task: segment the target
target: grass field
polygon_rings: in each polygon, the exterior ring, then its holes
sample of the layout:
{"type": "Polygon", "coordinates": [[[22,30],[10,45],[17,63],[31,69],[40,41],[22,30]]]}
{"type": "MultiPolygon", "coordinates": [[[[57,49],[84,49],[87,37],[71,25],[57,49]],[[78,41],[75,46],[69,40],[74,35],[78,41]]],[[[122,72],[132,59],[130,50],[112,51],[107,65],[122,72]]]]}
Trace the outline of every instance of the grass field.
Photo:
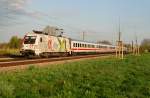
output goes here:
{"type": "Polygon", "coordinates": [[[0,75],[0,98],[150,98],[150,54],[144,54],[141,56],[129,56],[125,58],[127,59],[122,60],[118,60],[113,58],[109,59],[104,59],[84,60],[79,62],[71,63],[67,63],[47,68],[36,68],[32,66],[28,69],[24,71],[12,72],[1,72],[0,75]]]}

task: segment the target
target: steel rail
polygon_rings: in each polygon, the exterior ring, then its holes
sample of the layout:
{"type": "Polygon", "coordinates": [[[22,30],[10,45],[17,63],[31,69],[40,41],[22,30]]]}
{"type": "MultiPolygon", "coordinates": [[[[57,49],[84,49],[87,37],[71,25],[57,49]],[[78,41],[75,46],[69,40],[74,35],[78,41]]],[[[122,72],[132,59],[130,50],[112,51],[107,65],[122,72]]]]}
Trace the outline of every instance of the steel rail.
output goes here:
{"type": "Polygon", "coordinates": [[[101,57],[104,56],[111,56],[107,54],[108,55],[104,54],[100,54],[102,55],[90,55],[78,56],[64,57],[54,58],[40,59],[25,60],[12,61],[8,62],[9,61],[5,62],[0,62],[0,67],[9,67],[13,66],[26,65],[35,64],[40,63],[53,62],[57,61],[70,60],[78,59],[85,58],[101,57]]]}

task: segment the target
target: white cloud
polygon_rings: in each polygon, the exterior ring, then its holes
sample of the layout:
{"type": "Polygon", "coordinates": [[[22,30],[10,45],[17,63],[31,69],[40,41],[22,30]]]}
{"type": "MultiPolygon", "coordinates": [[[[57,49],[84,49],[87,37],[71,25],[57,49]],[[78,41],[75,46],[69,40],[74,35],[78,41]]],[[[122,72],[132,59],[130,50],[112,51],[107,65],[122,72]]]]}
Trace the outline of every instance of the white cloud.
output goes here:
{"type": "Polygon", "coordinates": [[[4,25],[5,26],[10,24],[10,23],[13,24],[13,22],[11,23],[12,19],[14,21],[19,21],[19,19],[23,16],[30,18],[39,18],[41,15],[41,13],[35,11],[29,10],[27,9],[28,5],[29,4],[31,0],[1,0],[0,3],[0,22],[1,20],[0,26],[4,25]],[[10,22],[7,22],[8,21],[10,22]]]}

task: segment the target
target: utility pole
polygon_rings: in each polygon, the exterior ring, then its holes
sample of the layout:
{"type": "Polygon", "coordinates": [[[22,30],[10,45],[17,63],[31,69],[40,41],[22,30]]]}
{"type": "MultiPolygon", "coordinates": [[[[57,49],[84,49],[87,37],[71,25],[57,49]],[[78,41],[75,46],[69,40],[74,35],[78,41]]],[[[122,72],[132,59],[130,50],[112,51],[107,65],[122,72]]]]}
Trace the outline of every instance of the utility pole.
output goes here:
{"type": "Polygon", "coordinates": [[[85,41],[85,33],[84,31],[82,37],[83,39],[81,40],[85,41]]]}
{"type": "Polygon", "coordinates": [[[134,43],[132,39],[131,49],[131,53],[134,53],[134,43]]]}
{"type": "Polygon", "coordinates": [[[117,43],[116,46],[116,57],[119,58],[123,59],[124,57],[124,47],[122,39],[121,41],[121,37],[120,24],[120,18],[119,20],[119,26],[118,39],[116,42],[117,43]]]}
{"type": "Polygon", "coordinates": [[[118,37],[118,41],[121,41],[121,36],[120,25],[120,18],[119,20],[119,28],[118,37]]]}
{"type": "Polygon", "coordinates": [[[137,35],[135,32],[135,43],[134,50],[133,54],[138,55],[139,55],[139,48],[137,35]]]}

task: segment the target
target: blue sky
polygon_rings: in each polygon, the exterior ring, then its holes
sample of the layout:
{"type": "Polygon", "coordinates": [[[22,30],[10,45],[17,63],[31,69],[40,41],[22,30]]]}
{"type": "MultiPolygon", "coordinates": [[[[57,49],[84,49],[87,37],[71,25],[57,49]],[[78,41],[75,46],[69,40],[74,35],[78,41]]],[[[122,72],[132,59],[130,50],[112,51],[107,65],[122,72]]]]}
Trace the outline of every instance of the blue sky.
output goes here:
{"type": "Polygon", "coordinates": [[[123,35],[122,39],[126,42],[131,42],[134,38],[135,33],[137,34],[139,41],[139,43],[142,39],[146,38],[150,38],[150,4],[150,0],[1,0],[0,3],[0,22],[1,20],[0,27],[0,42],[6,42],[9,40],[11,36],[16,35],[20,37],[24,37],[23,36],[26,32],[30,32],[34,29],[39,30],[43,29],[45,26],[49,25],[53,26],[57,26],[64,29],[65,31],[65,35],[71,37],[71,38],[80,39],[82,38],[82,32],[86,32],[85,37],[87,41],[91,41],[108,40],[114,43],[117,36],[118,29],[119,23],[119,18],[120,16],[120,20],[122,35],[123,35]]]}

